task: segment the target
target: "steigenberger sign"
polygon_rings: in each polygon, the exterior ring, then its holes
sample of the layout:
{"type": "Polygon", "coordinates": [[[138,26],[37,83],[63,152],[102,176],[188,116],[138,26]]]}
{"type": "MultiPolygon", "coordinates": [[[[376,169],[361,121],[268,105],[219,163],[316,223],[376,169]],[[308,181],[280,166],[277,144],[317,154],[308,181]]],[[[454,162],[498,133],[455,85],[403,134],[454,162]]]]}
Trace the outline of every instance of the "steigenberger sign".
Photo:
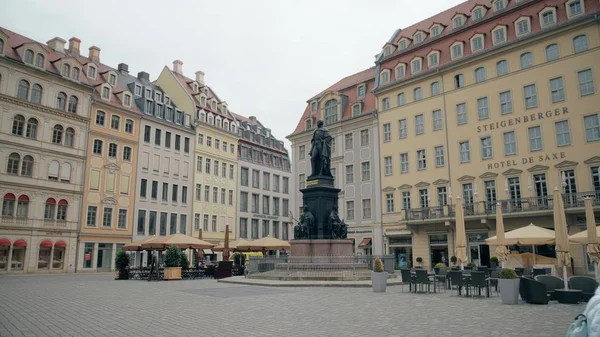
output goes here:
{"type": "Polygon", "coordinates": [[[521,124],[525,124],[530,122],[534,122],[546,118],[553,118],[568,114],[568,107],[562,107],[562,109],[557,108],[553,110],[549,110],[545,112],[541,112],[524,115],[520,116],[516,116],[505,120],[479,125],[477,127],[477,131],[478,133],[491,131],[521,124]]]}

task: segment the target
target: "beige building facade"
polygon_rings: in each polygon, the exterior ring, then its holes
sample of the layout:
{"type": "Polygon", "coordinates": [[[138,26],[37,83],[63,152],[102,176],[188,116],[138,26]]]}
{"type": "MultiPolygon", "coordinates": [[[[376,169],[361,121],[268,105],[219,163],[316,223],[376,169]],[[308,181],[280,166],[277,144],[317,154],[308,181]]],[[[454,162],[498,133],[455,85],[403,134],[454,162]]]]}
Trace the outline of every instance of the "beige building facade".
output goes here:
{"type": "MultiPolygon", "coordinates": [[[[600,211],[600,140],[598,83],[600,78],[600,33],[597,16],[600,5],[592,1],[563,1],[509,2],[498,0],[489,8],[470,1],[396,33],[390,43],[386,44],[378,62],[378,86],[375,90],[378,104],[381,147],[381,187],[382,209],[387,251],[397,257],[396,263],[411,266],[419,256],[429,268],[439,262],[447,262],[454,253],[454,207],[457,195],[464,199],[469,260],[478,265],[488,265],[493,252],[485,243],[486,238],[495,235],[495,209],[498,202],[502,205],[506,231],[532,223],[553,229],[552,190],[556,187],[563,189],[569,232],[574,233],[586,228],[582,197],[589,194],[595,196],[596,212],[600,211]]],[[[585,259],[585,246],[571,245],[575,273],[592,273],[593,266],[585,259]]],[[[554,255],[553,246],[535,247],[537,254],[554,255]]],[[[531,251],[531,247],[510,247],[514,250],[531,251]]]]}

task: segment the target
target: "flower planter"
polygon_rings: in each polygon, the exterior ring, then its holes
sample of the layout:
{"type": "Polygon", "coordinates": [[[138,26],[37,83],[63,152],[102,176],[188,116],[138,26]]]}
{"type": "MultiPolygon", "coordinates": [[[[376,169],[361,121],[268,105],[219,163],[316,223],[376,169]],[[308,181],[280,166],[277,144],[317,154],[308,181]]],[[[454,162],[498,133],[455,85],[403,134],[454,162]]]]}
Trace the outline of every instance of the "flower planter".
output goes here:
{"type": "Polygon", "coordinates": [[[129,279],[129,270],[127,269],[119,269],[116,273],[116,279],[119,280],[125,280],[129,279]]]}
{"type": "Polygon", "coordinates": [[[164,280],[181,280],[181,267],[165,267],[164,270],[164,280]]]}
{"type": "Polygon", "coordinates": [[[372,271],[371,276],[372,282],[373,292],[385,292],[387,284],[388,274],[387,272],[376,272],[372,271]]]}
{"type": "Polygon", "coordinates": [[[519,277],[515,279],[498,279],[498,285],[501,296],[502,302],[504,304],[518,304],[518,302],[520,281],[519,277]]]}

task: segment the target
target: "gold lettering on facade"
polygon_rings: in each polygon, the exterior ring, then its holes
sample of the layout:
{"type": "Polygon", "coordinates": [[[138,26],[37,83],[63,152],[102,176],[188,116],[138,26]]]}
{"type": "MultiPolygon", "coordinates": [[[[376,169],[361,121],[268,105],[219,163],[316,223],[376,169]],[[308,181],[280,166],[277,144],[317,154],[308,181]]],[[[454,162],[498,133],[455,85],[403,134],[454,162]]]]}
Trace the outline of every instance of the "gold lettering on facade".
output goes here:
{"type": "Polygon", "coordinates": [[[541,120],[545,118],[549,118],[558,117],[562,115],[568,114],[569,112],[567,107],[562,107],[562,109],[549,110],[545,112],[532,113],[527,115],[517,116],[509,119],[477,126],[477,131],[478,133],[496,130],[524,123],[532,122],[537,120],[541,120]]]}
{"type": "Polygon", "coordinates": [[[488,170],[510,167],[521,165],[524,165],[538,163],[555,160],[563,159],[567,158],[565,152],[556,152],[558,153],[545,154],[537,156],[533,156],[525,157],[518,159],[513,159],[502,161],[490,163],[487,166],[488,170]]]}

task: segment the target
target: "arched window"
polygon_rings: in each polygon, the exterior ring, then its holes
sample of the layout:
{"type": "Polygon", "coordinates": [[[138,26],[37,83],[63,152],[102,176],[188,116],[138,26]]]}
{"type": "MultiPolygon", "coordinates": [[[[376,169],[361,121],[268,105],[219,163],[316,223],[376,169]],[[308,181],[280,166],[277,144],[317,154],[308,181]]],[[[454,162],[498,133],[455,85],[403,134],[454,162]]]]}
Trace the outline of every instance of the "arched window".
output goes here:
{"type": "Polygon", "coordinates": [[[25,120],[24,116],[20,115],[16,115],[13,119],[12,134],[22,136],[24,127],[25,120]]]}
{"type": "Polygon", "coordinates": [[[31,91],[30,101],[34,103],[36,103],[40,104],[41,102],[42,91],[43,91],[42,87],[38,84],[34,84],[31,91]]]}
{"type": "Polygon", "coordinates": [[[53,220],[55,218],[56,200],[53,198],[48,198],[45,203],[44,218],[45,219],[49,220],[53,220]]]}
{"type": "Polygon", "coordinates": [[[23,157],[23,160],[21,168],[21,175],[31,177],[32,175],[34,160],[32,156],[28,155],[27,155],[23,157]]]}
{"type": "Polygon", "coordinates": [[[21,80],[19,83],[18,88],[17,97],[24,100],[27,100],[29,95],[29,90],[30,86],[29,82],[25,80],[21,80]]]}
{"type": "Polygon", "coordinates": [[[72,72],[72,79],[76,80],[80,79],[79,78],[80,71],[79,68],[75,67],[73,67],[72,72]]]}
{"type": "Polygon", "coordinates": [[[18,172],[20,161],[20,155],[17,153],[11,153],[8,158],[7,171],[8,174],[18,174],[18,172]]]}
{"type": "Polygon", "coordinates": [[[71,168],[71,164],[67,163],[64,163],[61,168],[61,181],[65,182],[69,182],[70,181],[72,166],[71,168]]]}
{"type": "Polygon", "coordinates": [[[70,96],[68,106],[68,112],[76,113],[77,112],[77,108],[78,100],[76,96],[70,96]]]}
{"type": "Polygon", "coordinates": [[[24,62],[28,64],[33,64],[34,55],[33,51],[28,49],[28,50],[25,51],[24,56],[24,62]]]}
{"type": "Polygon", "coordinates": [[[337,100],[333,99],[331,99],[325,103],[325,124],[328,125],[334,123],[338,121],[338,104],[337,100]]]}
{"type": "Polygon", "coordinates": [[[214,116],[210,115],[208,117],[208,123],[212,125],[213,123],[213,117],[214,116]]]}
{"type": "Polygon", "coordinates": [[[25,137],[36,139],[37,137],[37,133],[38,123],[37,119],[34,118],[30,118],[27,123],[26,133],[25,137]]]}
{"type": "Polygon", "coordinates": [[[55,160],[50,163],[48,173],[48,179],[57,181],[58,180],[59,172],[59,165],[58,161],[55,160]]]}
{"type": "Polygon", "coordinates": [[[73,147],[74,141],[74,136],[75,132],[73,128],[69,127],[70,128],[67,128],[65,132],[64,143],[63,145],[69,147],[73,147]]]}
{"type": "Polygon", "coordinates": [[[531,52],[528,52],[521,54],[520,59],[521,65],[521,69],[525,69],[530,67],[533,66],[533,57],[531,52]]]}
{"type": "Polygon", "coordinates": [[[65,200],[63,199],[59,201],[58,204],[57,220],[62,220],[62,221],[66,220],[67,210],[68,206],[68,202],[65,200]]]}
{"type": "Polygon", "coordinates": [[[498,61],[496,65],[497,71],[497,76],[502,76],[508,74],[509,70],[508,61],[504,60],[500,60],[502,61],[498,61]]]}
{"type": "Polygon", "coordinates": [[[66,77],[70,77],[70,75],[71,69],[69,64],[64,64],[62,68],[62,75],[66,77]]]}
{"type": "Polygon", "coordinates": [[[44,67],[44,62],[45,58],[42,54],[38,53],[37,55],[36,53],[35,64],[36,66],[42,68],[44,67]]]}
{"type": "Polygon", "coordinates": [[[574,51],[575,53],[579,53],[587,50],[588,48],[588,40],[586,35],[577,35],[573,40],[574,51]]]}
{"type": "Polygon", "coordinates": [[[16,201],[15,195],[11,193],[8,193],[4,195],[3,200],[2,212],[2,216],[12,216],[14,215],[14,211],[15,199],[16,201]]]}
{"type": "Polygon", "coordinates": [[[60,144],[62,143],[63,131],[64,130],[62,126],[60,125],[55,125],[53,129],[53,133],[52,142],[56,144],[60,144]]]}
{"type": "Polygon", "coordinates": [[[22,218],[26,218],[28,217],[28,213],[29,197],[25,195],[20,195],[18,199],[16,217],[22,218]]]}
{"type": "Polygon", "coordinates": [[[56,109],[63,110],[67,109],[66,108],[67,95],[63,92],[59,92],[57,96],[56,107],[56,109]]]}
{"type": "Polygon", "coordinates": [[[557,44],[551,44],[546,47],[546,57],[547,61],[551,61],[555,60],[559,58],[559,48],[557,44]]]}

